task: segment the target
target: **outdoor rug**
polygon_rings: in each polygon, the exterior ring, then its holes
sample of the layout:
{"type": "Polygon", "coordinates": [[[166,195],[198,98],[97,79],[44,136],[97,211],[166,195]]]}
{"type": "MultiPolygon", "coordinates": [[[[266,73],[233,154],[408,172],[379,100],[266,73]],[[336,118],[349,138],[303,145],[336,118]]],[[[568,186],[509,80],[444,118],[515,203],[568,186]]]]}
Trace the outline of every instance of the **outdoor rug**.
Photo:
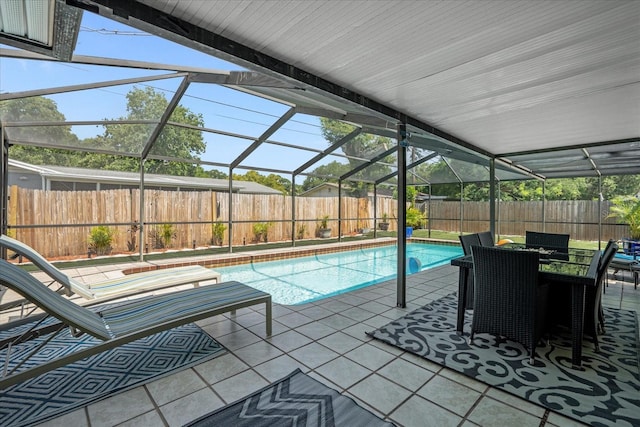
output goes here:
{"type": "Polygon", "coordinates": [[[535,366],[530,364],[525,348],[519,344],[487,334],[475,334],[473,347],[468,342],[472,312],[465,313],[464,337],[456,334],[457,295],[453,293],[420,308],[368,334],[372,337],[408,351],[485,383],[576,420],[596,426],[640,426],[640,373],[637,317],[635,312],[623,310],[605,309],[607,334],[600,336],[601,353],[595,353],[591,341],[585,341],[583,349],[583,370],[571,369],[571,343],[569,333],[553,336],[548,346],[537,348],[535,366]]]}
{"type": "Polygon", "coordinates": [[[292,373],[278,381],[242,399],[203,416],[188,424],[189,427],[214,427],[224,426],[247,427],[285,426],[308,427],[331,427],[336,426],[361,427],[394,426],[394,424],[384,421],[372,413],[359,406],[350,398],[342,395],[335,390],[308,376],[297,369],[292,373]]]}
{"type": "MultiPolygon", "coordinates": [[[[57,416],[106,397],[111,394],[133,388],[226,353],[226,349],[195,324],[189,324],[174,329],[158,333],[73,363],[12,386],[0,391],[0,423],[3,427],[29,425],[57,416]]],[[[46,347],[52,349],[41,357],[49,359],[54,358],[96,341],[96,339],[86,334],[79,338],[70,337],[69,328],[46,347]]],[[[38,343],[40,339],[13,348],[23,354],[38,343]]],[[[6,350],[2,350],[0,354],[2,361],[6,356],[6,350]]]]}

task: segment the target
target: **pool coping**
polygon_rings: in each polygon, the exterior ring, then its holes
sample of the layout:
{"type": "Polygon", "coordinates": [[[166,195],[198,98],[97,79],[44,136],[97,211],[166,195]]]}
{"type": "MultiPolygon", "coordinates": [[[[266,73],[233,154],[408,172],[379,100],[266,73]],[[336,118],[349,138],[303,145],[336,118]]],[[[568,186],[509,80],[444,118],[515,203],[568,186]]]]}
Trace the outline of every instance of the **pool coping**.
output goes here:
{"type": "MultiPolygon", "coordinates": [[[[347,251],[357,249],[365,249],[384,246],[388,246],[398,243],[396,238],[380,238],[359,242],[343,242],[312,246],[281,248],[270,250],[258,250],[249,252],[221,254],[213,256],[203,256],[186,260],[173,260],[163,263],[148,263],[144,265],[127,268],[122,271],[124,275],[148,271],[194,265],[198,265],[208,268],[226,267],[251,263],[273,261],[347,251]]],[[[420,238],[409,238],[407,243],[420,243],[439,244],[449,246],[459,246],[459,242],[447,240],[420,238]]]]}

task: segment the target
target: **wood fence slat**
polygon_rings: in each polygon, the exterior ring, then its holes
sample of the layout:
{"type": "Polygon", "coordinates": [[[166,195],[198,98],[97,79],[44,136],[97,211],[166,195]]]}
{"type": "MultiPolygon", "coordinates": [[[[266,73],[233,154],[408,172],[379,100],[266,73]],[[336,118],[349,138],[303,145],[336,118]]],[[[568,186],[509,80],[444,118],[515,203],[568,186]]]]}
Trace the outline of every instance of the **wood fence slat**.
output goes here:
{"type": "MultiPolygon", "coordinates": [[[[48,191],[27,189],[11,186],[8,210],[9,225],[22,227],[10,230],[16,238],[30,245],[47,257],[69,256],[82,256],[86,254],[91,225],[82,226],[78,224],[128,224],[140,220],[140,189],[132,189],[93,191],[48,191]],[[54,227],[62,224],[77,224],[78,226],[54,227]]],[[[147,223],[144,243],[152,249],[151,233],[162,224],[174,224],[176,238],[171,245],[176,248],[192,247],[194,240],[198,247],[211,244],[211,223],[215,220],[227,222],[229,218],[229,194],[212,192],[185,192],[145,190],[145,211],[143,220],[147,223]]],[[[268,235],[268,241],[288,241],[292,235],[292,202],[290,197],[282,195],[235,194],[231,195],[233,207],[231,233],[232,245],[249,244],[254,238],[253,225],[262,222],[272,222],[268,235]]],[[[602,240],[625,238],[629,228],[608,217],[610,202],[584,201],[544,201],[545,230],[549,232],[568,232],[573,239],[593,241],[600,238],[598,224],[602,223],[602,240]]],[[[434,201],[418,206],[421,210],[430,212],[429,225],[432,229],[453,232],[477,232],[489,229],[489,211],[487,202],[434,201]],[[463,217],[461,230],[461,212],[463,217]]],[[[498,206],[498,231],[500,235],[524,235],[525,230],[543,230],[542,201],[529,202],[501,202],[498,206]]],[[[295,203],[296,235],[304,225],[303,238],[314,238],[319,219],[328,214],[333,238],[338,234],[338,197],[297,197],[295,203]]],[[[342,232],[346,235],[362,228],[374,227],[373,198],[342,197],[342,232]]],[[[385,197],[377,197],[378,223],[386,212],[389,216],[390,230],[397,230],[396,201],[385,197]]],[[[129,225],[112,226],[116,230],[113,246],[115,252],[126,252],[131,235],[129,225]]],[[[225,233],[224,244],[228,244],[228,234],[225,233]]]]}

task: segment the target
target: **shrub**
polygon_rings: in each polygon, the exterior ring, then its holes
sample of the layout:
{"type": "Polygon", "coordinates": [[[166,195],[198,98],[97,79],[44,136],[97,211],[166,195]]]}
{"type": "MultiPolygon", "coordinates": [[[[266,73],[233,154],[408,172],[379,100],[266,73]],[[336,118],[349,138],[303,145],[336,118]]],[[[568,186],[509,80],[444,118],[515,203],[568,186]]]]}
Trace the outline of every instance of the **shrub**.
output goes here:
{"type": "Polygon", "coordinates": [[[113,240],[114,231],[107,226],[98,226],[91,228],[89,236],[89,246],[92,252],[99,256],[109,254],[112,248],[111,244],[113,240]]]}
{"type": "Polygon", "coordinates": [[[414,207],[409,207],[406,212],[406,226],[412,227],[415,229],[421,228],[426,222],[426,216],[418,209],[414,207]]]}
{"type": "Polygon", "coordinates": [[[613,204],[610,208],[610,212],[609,217],[613,217],[617,218],[619,223],[624,223],[628,224],[630,231],[630,238],[634,240],[640,240],[640,197],[632,196],[619,196],[612,199],[613,204]]]}
{"type": "Polygon", "coordinates": [[[170,247],[171,240],[176,238],[177,234],[175,229],[172,224],[162,224],[154,229],[151,234],[154,249],[162,249],[170,247]]]}
{"type": "Polygon", "coordinates": [[[216,246],[220,246],[223,244],[224,238],[224,231],[225,233],[227,227],[222,223],[214,223],[211,228],[212,230],[212,239],[211,241],[212,245],[216,246]]]}
{"type": "Polygon", "coordinates": [[[255,241],[258,242],[262,241],[267,242],[268,240],[267,236],[268,234],[268,229],[270,228],[271,224],[267,222],[268,223],[255,223],[253,226],[253,232],[255,237],[255,241]]]}

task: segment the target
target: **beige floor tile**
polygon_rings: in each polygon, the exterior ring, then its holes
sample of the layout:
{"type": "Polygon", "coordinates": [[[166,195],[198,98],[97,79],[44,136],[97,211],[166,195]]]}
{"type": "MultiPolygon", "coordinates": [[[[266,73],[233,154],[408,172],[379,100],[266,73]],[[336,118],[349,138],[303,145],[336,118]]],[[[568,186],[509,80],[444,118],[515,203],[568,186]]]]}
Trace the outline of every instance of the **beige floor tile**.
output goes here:
{"type": "Polygon", "coordinates": [[[469,420],[482,426],[507,426],[530,427],[539,427],[541,419],[530,414],[489,397],[483,397],[468,417],[469,420]]]}
{"type": "Polygon", "coordinates": [[[187,369],[165,377],[147,384],[147,389],[158,407],[208,386],[196,373],[193,369],[187,369]]]}
{"type": "Polygon", "coordinates": [[[275,358],[283,354],[283,352],[269,342],[262,340],[236,350],[234,353],[237,357],[249,365],[254,366],[275,358]]]}
{"type": "Polygon", "coordinates": [[[308,368],[289,356],[285,354],[258,365],[254,369],[254,370],[271,382],[275,382],[289,374],[298,368],[303,372],[308,372],[308,368]]]}
{"type": "Polygon", "coordinates": [[[231,403],[260,389],[269,383],[255,372],[251,370],[250,371],[246,371],[215,384],[212,387],[215,392],[222,397],[226,404],[231,403]]]}
{"type": "Polygon", "coordinates": [[[249,366],[232,353],[228,353],[198,365],[194,367],[195,371],[201,376],[210,384],[213,384],[226,379],[239,373],[248,370],[249,366]]]}
{"type": "Polygon", "coordinates": [[[134,389],[118,394],[92,404],[88,406],[88,410],[91,426],[94,427],[112,426],[131,419],[154,409],[151,399],[142,386],[134,389]]]}
{"type": "Polygon", "coordinates": [[[342,332],[337,332],[317,341],[321,344],[329,348],[338,353],[343,354],[350,351],[364,343],[362,341],[342,332]]]}
{"type": "Polygon", "coordinates": [[[273,335],[269,340],[271,344],[275,346],[281,350],[287,352],[303,346],[313,341],[312,339],[294,330],[290,330],[283,333],[277,335],[273,335]]]}
{"type": "Polygon", "coordinates": [[[453,412],[462,417],[466,416],[468,412],[481,397],[481,393],[458,383],[438,375],[436,375],[423,387],[418,392],[419,395],[453,412]]]}
{"type": "MultiPolygon", "coordinates": [[[[141,415],[123,423],[118,425],[118,427],[152,427],[163,426],[164,422],[161,416],[158,411],[154,410],[141,415]]],[[[70,425],[66,427],[74,426],[70,425]]]]}
{"type": "Polygon", "coordinates": [[[362,400],[382,413],[387,414],[391,412],[403,402],[411,396],[411,392],[407,389],[400,386],[379,375],[375,374],[366,378],[349,389],[348,392],[362,400]]]}
{"type": "Polygon", "coordinates": [[[417,365],[399,358],[392,361],[388,364],[380,369],[377,373],[402,386],[414,392],[415,392],[434,376],[433,375],[435,374],[417,365]]]}
{"type": "Polygon", "coordinates": [[[351,360],[344,357],[339,357],[315,369],[316,372],[323,376],[344,389],[346,389],[365,378],[367,376],[371,374],[370,370],[358,364],[351,360]]]}
{"type": "Polygon", "coordinates": [[[438,406],[419,396],[415,395],[410,398],[391,414],[390,417],[394,422],[406,427],[451,427],[458,426],[462,420],[462,418],[438,406]]]}
{"type": "Polygon", "coordinates": [[[313,369],[339,356],[339,354],[317,343],[312,343],[288,353],[289,355],[310,368],[313,369]]]}
{"type": "Polygon", "coordinates": [[[382,350],[368,343],[365,343],[359,347],[345,354],[345,356],[358,363],[372,370],[377,370],[388,363],[396,357],[392,354],[382,350]]]}
{"type": "Polygon", "coordinates": [[[224,402],[219,397],[215,395],[211,389],[207,388],[188,395],[184,396],[165,405],[160,406],[160,410],[170,426],[174,426],[178,427],[183,425],[188,422],[198,418],[220,407],[224,406],[224,402]]]}

